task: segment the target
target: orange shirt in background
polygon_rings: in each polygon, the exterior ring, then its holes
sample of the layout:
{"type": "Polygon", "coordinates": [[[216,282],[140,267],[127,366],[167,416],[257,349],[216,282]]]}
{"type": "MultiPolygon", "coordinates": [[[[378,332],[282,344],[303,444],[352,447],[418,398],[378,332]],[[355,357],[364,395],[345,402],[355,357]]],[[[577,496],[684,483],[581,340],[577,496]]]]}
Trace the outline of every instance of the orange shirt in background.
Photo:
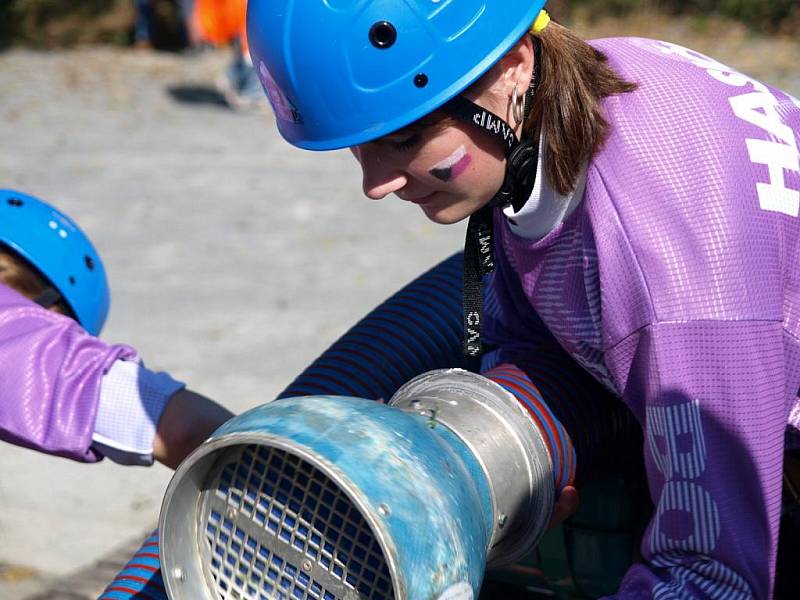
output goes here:
{"type": "Polygon", "coordinates": [[[203,40],[213,44],[220,45],[227,44],[240,35],[244,53],[247,53],[246,30],[246,0],[196,0],[194,7],[194,17],[197,23],[203,40]]]}

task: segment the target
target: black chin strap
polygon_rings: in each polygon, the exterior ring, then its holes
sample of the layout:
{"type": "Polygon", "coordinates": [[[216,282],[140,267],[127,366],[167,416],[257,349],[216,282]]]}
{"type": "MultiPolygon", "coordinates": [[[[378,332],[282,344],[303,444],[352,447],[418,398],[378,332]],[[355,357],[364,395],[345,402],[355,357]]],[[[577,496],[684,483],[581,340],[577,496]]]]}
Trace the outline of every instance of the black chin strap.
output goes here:
{"type": "MultiPolygon", "coordinates": [[[[492,208],[512,205],[517,212],[530,197],[536,179],[539,154],[539,128],[532,140],[527,139],[519,140],[511,126],[498,116],[461,96],[457,96],[441,107],[446,113],[490,134],[501,142],[505,151],[506,167],[503,184],[492,200],[470,216],[467,228],[464,250],[463,305],[463,317],[464,333],[463,350],[469,371],[479,372],[482,352],[481,334],[483,318],[483,304],[482,285],[483,277],[493,271],[495,265],[493,251],[493,219],[492,208]]],[[[541,46],[538,39],[534,38],[535,65],[530,85],[526,91],[523,123],[527,120],[534,95],[539,84],[541,71],[541,46]]]]}

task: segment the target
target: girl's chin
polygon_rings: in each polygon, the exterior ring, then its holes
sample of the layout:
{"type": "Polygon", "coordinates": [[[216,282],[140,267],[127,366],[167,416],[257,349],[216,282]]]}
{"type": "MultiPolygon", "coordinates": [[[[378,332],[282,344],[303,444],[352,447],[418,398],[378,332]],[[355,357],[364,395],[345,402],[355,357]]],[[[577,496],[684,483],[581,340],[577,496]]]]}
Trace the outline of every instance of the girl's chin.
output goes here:
{"type": "Polygon", "coordinates": [[[452,204],[432,203],[419,206],[430,221],[439,224],[448,225],[457,223],[470,216],[474,210],[464,201],[458,201],[452,204]]]}

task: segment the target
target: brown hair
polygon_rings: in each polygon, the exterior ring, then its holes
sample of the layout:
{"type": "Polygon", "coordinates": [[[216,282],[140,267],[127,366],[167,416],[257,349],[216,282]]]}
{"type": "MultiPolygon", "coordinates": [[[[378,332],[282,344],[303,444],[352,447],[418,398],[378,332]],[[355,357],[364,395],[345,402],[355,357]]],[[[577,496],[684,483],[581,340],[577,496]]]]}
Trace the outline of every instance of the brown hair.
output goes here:
{"type": "Polygon", "coordinates": [[[523,135],[533,136],[540,123],[546,144],[544,159],[545,173],[554,189],[560,194],[565,195],[574,190],[581,167],[600,149],[608,133],[609,125],[602,112],[601,100],[606,97],[635,90],[637,85],[621,79],[608,64],[607,57],[563,26],[552,21],[541,32],[532,35],[541,41],[541,81],[523,129],[523,135]]]}
{"type": "MultiPolygon", "coordinates": [[[[0,243],[0,283],[17,291],[33,301],[49,288],[53,287],[47,279],[43,276],[26,260],[17,253],[0,243]]],[[[55,311],[68,316],[73,316],[71,311],[62,299],[50,308],[55,311]]]]}

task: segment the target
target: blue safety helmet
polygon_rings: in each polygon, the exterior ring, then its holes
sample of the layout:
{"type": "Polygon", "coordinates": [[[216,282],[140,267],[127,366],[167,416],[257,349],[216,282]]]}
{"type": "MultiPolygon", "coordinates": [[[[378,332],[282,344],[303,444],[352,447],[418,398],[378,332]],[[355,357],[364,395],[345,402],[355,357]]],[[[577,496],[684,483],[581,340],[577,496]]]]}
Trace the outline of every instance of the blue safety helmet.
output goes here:
{"type": "Polygon", "coordinates": [[[311,150],[327,150],[361,144],[397,130],[435,110],[470,86],[506,53],[526,32],[545,4],[545,0],[522,1],[480,0],[249,0],[246,28],[252,60],[275,112],[280,133],[291,144],[311,150]]]}
{"type": "Polygon", "coordinates": [[[32,196],[12,190],[0,190],[0,242],[17,252],[39,271],[59,293],[78,321],[90,334],[96,335],[100,332],[108,314],[110,303],[109,285],[102,262],[92,243],[72,219],[52,206],[32,196]]]}

